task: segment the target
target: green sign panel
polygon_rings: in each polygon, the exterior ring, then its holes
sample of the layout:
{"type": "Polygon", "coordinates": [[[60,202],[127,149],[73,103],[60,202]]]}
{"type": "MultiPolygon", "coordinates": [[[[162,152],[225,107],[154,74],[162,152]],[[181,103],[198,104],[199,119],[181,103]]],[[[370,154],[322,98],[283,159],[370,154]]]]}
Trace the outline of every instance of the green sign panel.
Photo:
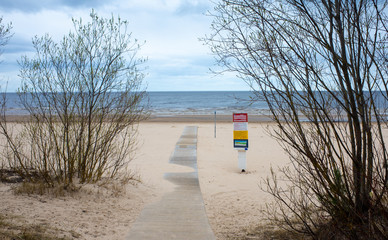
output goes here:
{"type": "Polygon", "coordinates": [[[248,140],[246,139],[234,139],[234,148],[248,148],[248,140]]]}

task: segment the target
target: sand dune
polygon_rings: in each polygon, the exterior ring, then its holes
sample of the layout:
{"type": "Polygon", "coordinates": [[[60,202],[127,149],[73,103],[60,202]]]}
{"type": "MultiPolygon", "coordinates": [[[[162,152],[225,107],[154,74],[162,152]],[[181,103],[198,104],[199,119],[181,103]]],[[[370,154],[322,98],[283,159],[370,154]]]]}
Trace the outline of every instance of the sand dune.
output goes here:
{"type": "Polygon", "coordinates": [[[46,196],[15,196],[11,189],[12,185],[1,183],[0,188],[0,213],[8,218],[12,218],[15,222],[36,224],[58,229],[61,234],[72,238],[87,239],[124,239],[134,221],[145,205],[157,200],[166,193],[173,190],[174,185],[163,178],[164,173],[173,172],[192,171],[192,169],[168,163],[169,158],[184,127],[188,125],[198,125],[198,168],[200,184],[210,224],[218,239],[234,238],[248,229],[255,226],[261,222],[262,218],[260,210],[272,199],[259,188],[262,181],[270,172],[270,166],[284,165],[289,160],[277,143],[265,133],[265,128],[269,123],[249,123],[249,135],[250,147],[247,153],[247,170],[244,174],[238,169],[237,160],[237,151],[232,147],[233,129],[232,123],[223,122],[217,124],[217,137],[214,139],[214,122],[164,122],[142,122],[139,127],[139,140],[136,155],[129,167],[140,176],[141,182],[135,186],[131,185],[122,190],[118,185],[112,187],[108,190],[102,187],[87,186],[79,193],[72,196],[55,198],[46,196]]]}

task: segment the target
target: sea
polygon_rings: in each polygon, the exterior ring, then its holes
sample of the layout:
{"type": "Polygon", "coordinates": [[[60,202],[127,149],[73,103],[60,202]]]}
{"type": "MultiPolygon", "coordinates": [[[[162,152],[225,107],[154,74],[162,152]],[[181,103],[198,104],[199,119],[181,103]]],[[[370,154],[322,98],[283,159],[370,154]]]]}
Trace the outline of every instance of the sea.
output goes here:
{"type": "MultiPolygon", "coordinates": [[[[211,115],[215,114],[225,115],[229,115],[235,112],[245,112],[256,115],[268,115],[268,106],[264,101],[256,100],[253,92],[247,91],[180,91],[162,92],[150,91],[146,93],[148,97],[144,103],[144,104],[148,105],[149,112],[154,116],[165,116],[188,115],[211,115]]],[[[6,114],[11,115],[27,115],[28,113],[20,104],[17,93],[6,93],[7,100],[6,104],[7,110],[6,114]]]]}
{"type": "MultiPolygon", "coordinates": [[[[214,115],[215,113],[218,115],[231,115],[237,112],[244,112],[253,115],[268,116],[270,115],[269,108],[266,102],[256,97],[255,92],[247,91],[183,91],[157,92],[149,91],[143,103],[151,115],[157,117],[163,117],[185,115],[214,115]]],[[[6,93],[7,102],[6,103],[6,115],[28,115],[28,112],[21,106],[17,93],[6,93]]],[[[381,94],[377,94],[376,97],[377,105],[383,115],[385,115],[388,119],[388,100],[381,94]]]]}
{"type": "Polygon", "coordinates": [[[235,112],[246,112],[250,114],[261,115],[268,114],[268,105],[263,101],[252,100],[255,99],[254,93],[249,91],[194,91],[190,92],[149,92],[150,108],[151,115],[160,116],[183,115],[213,115],[214,113],[222,115],[230,115],[235,112]]]}

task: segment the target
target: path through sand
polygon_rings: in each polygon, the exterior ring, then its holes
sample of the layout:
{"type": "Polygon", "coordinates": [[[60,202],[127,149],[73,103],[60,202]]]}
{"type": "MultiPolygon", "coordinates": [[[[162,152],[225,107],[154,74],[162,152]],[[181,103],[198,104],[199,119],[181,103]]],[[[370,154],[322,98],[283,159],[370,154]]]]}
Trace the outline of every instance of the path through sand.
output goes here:
{"type": "Polygon", "coordinates": [[[175,149],[170,159],[170,163],[180,165],[191,167],[193,171],[189,172],[182,172],[166,173],[164,178],[176,185],[174,190],[164,195],[161,200],[146,206],[132,227],[126,240],[134,240],[141,239],[148,240],[171,239],[178,239],[195,240],[199,239],[206,240],[215,240],[215,237],[210,227],[206,214],[201,192],[199,186],[197,167],[197,126],[186,126],[176,145],[175,149]]]}

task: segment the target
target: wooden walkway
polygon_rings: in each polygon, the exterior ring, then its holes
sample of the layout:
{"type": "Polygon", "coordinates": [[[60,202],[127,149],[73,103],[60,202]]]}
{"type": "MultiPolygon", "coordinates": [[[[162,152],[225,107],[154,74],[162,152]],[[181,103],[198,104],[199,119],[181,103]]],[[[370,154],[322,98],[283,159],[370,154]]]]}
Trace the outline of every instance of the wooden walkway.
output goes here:
{"type": "Polygon", "coordinates": [[[195,126],[186,126],[176,145],[175,150],[170,159],[170,164],[177,164],[187,166],[193,168],[193,172],[169,173],[164,174],[166,179],[176,184],[175,190],[164,195],[160,201],[149,205],[145,207],[136,221],[133,225],[129,234],[126,239],[129,240],[136,240],[140,239],[149,240],[171,239],[200,240],[214,240],[215,236],[208,222],[203,200],[198,180],[197,159],[197,134],[198,128],[195,126]]]}

